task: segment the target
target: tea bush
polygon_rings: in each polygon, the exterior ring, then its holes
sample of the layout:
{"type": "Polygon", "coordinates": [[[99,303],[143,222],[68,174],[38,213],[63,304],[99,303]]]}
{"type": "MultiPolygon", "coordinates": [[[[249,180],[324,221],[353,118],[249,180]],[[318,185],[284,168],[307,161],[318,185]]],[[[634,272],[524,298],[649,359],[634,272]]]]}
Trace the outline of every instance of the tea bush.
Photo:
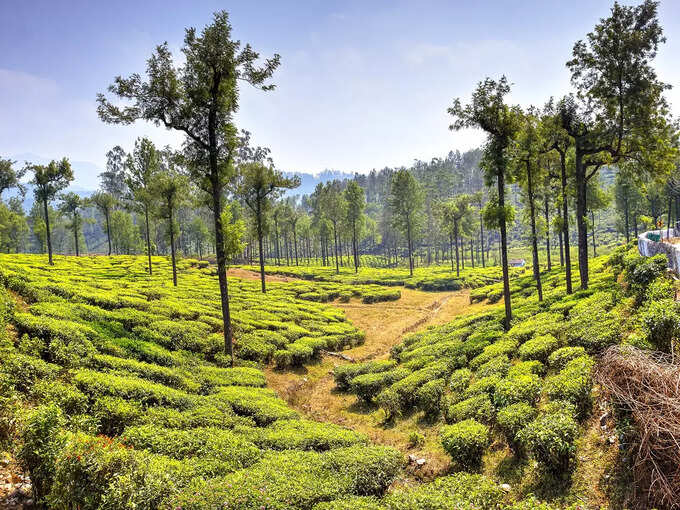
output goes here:
{"type": "Polygon", "coordinates": [[[468,419],[452,425],[446,425],[440,430],[442,446],[453,459],[457,463],[461,466],[467,468],[474,468],[480,465],[482,456],[489,442],[489,431],[488,427],[472,419],[468,419]]]}

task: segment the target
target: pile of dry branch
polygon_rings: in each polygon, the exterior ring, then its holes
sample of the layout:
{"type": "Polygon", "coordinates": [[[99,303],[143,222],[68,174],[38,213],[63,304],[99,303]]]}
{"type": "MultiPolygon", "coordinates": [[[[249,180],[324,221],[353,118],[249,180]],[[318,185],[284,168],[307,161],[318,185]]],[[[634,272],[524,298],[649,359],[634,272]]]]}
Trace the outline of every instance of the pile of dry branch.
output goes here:
{"type": "Polygon", "coordinates": [[[652,353],[627,346],[613,346],[606,351],[598,364],[596,376],[599,383],[612,402],[628,409],[635,424],[637,439],[634,449],[634,473],[638,494],[646,507],[656,506],[672,509],[680,509],[680,366],[668,356],[660,353],[652,353]]]}

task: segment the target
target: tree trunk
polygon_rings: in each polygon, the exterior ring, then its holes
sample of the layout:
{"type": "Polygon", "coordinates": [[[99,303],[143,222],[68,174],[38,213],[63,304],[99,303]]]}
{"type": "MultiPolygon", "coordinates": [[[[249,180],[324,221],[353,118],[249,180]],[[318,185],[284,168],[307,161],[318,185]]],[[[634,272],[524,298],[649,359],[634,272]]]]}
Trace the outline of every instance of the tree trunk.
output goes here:
{"type": "MultiPolygon", "coordinates": [[[[505,216],[500,218],[499,224],[501,245],[501,258],[503,277],[505,316],[505,326],[506,330],[510,328],[512,319],[512,313],[510,292],[509,285],[509,276],[507,250],[507,234],[505,216]]],[[[504,174],[505,168],[499,169],[497,185],[498,185],[498,193],[499,207],[501,211],[505,211],[505,191],[504,174]]]]}
{"type": "Polygon", "coordinates": [[[563,234],[561,230],[559,231],[558,232],[559,250],[560,256],[560,266],[563,267],[564,265],[564,259],[563,238],[563,234]]]}
{"type": "Polygon", "coordinates": [[[628,244],[630,241],[629,217],[629,209],[628,198],[624,196],[624,213],[625,227],[626,243],[628,244]]]}
{"type": "Polygon", "coordinates": [[[411,234],[410,221],[407,221],[407,248],[408,250],[409,264],[410,275],[412,278],[413,274],[414,264],[412,255],[411,234]]]}
{"type": "Polygon", "coordinates": [[[337,222],[333,221],[334,244],[334,251],[336,266],[336,273],[339,274],[339,268],[338,249],[338,243],[337,228],[336,223],[337,222]]]}
{"type": "Polygon", "coordinates": [[[586,207],[586,195],[587,191],[586,170],[583,161],[583,154],[577,142],[575,157],[575,172],[577,191],[576,212],[578,243],[578,257],[580,277],[580,286],[582,290],[587,290],[589,281],[588,266],[588,246],[586,216],[587,212],[586,207]]]}
{"type": "Polygon", "coordinates": [[[454,234],[450,233],[450,250],[451,266],[451,270],[453,273],[454,269],[454,253],[453,255],[454,246],[453,248],[454,243],[453,239],[453,235],[454,234]]]}
{"type": "Polygon", "coordinates": [[[480,204],[480,238],[481,248],[480,252],[481,256],[482,267],[486,267],[486,265],[484,253],[484,238],[483,217],[481,211],[481,201],[480,204]]]}
{"type": "Polygon", "coordinates": [[[531,232],[532,256],[533,273],[536,283],[539,302],[543,300],[542,285],[541,286],[540,270],[538,252],[537,231],[536,224],[535,209],[532,178],[532,173],[529,161],[526,161],[527,181],[527,190],[529,205],[531,232]]]}
{"type": "Polygon", "coordinates": [[[45,218],[46,232],[46,236],[48,252],[48,261],[49,265],[54,265],[53,260],[51,237],[50,226],[49,221],[48,206],[47,199],[43,200],[45,218]]]}
{"type": "Polygon", "coordinates": [[[259,261],[260,269],[261,289],[262,293],[266,293],[265,274],[264,249],[263,251],[263,232],[262,219],[261,202],[258,200],[257,204],[256,217],[258,239],[259,249],[259,261]]]}
{"type": "Polygon", "coordinates": [[[150,236],[149,215],[148,211],[148,207],[145,206],[145,212],[146,234],[147,249],[148,259],[148,267],[149,275],[152,275],[151,253],[150,236]]]}
{"type": "Polygon", "coordinates": [[[107,232],[108,248],[108,256],[111,256],[112,250],[111,236],[110,223],[110,219],[109,217],[110,213],[109,211],[105,211],[105,219],[107,232]]]}
{"type": "Polygon", "coordinates": [[[552,268],[550,239],[549,206],[547,194],[544,199],[544,208],[546,227],[546,242],[547,264],[547,269],[549,272],[552,268]]]}
{"type": "Polygon", "coordinates": [[[597,257],[596,248],[595,226],[595,224],[594,211],[592,210],[591,209],[591,213],[592,233],[593,255],[595,257],[597,257]]]}
{"type": "Polygon", "coordinates": [[[456,272],[458,278],[460,276],[460,272],[459,249],[459,237],[458,220],[454,221],[454,230],[455,246],[456,268],[456,272]]]}
{"type": "Polygon", "coordinates": [[[566,158],[566,154],[560,151],[561,169],[562,208],[562,228],[564,248],[565,271],[566,283],[566,290],[567,294],[572,294],[571,256],[570,251],[568,206],[567,187],[566,158]]]}
{"type": "Polygon", "coordinates": [[[234,362],[232,330],[230,317],[226,257],[224,242],[224,236],[221,218],[221,191],[218,179],[217,152],[211,149],[210,157],[212,193],[213,211],[216,243],[215,243],[221,301],[225,347],[225,354],[231,358],[231,365],[233,368],[234,362]]]}
{"type": "Polygon", "coordinates": [[[172,263],[173,279],[173,284],[176,288],[177,284],[176,256],[175,249],[174,229],[173,216],[173,212],[172,208],[169,203],[168,205],[169,219],[170,239],[171,259],[172,263]]]}
{"type": "Polygon", "coordinates": [[[75,248],[75,252],[76,256],[79,256],[79,252],[78,231],[78,219],[77,214],[75,211],[73,217],[74,236],[75,248]]]}
{"type": "Polygon", "coordinates": [[[295,263],[297,267],[299,265],[298,256],[298,246],[296,232],[295,228],[293,228],[294,245],[295,259],[295,263]]]}
{"type": "Polygon", "coordinates": [[[471,265],[473,269],[475,267],[474,252],[474,248],[473,241],[474,240],[470,239],[470,247],[471,261],[471,265]]]}
{"type": "Polygon", "coordinates": [[[355,268],[355,273],[358,273],[359,262],[357,250],[356,228],[356,221],[352,222],[353,245],[353,252],[355,268]]]}

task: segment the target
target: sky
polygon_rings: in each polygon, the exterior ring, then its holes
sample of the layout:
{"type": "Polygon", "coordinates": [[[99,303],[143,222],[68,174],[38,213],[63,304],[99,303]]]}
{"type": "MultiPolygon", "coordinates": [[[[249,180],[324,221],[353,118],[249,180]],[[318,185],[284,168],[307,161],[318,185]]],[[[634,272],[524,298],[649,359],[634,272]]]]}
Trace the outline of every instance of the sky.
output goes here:
{"type": "MultiPolygon", "coordinates": [[[[497,78],[505,74],[513,85],[510,101],[524,105],[541,105],[551,96],[559,96],[570,91],[569,75],[565,66],[575,41],[584,37],[611,8],[611,1],[494,0],[470,1],[328,0],[223,1],[205,0],[118,0],[114,2],[49,0],[0,0],[0,157],[40,162],[66,156],[73,162],[77,188],[94,189],[106,162],[106,152],[117,144],[130,151],[137,136],[148,136],[158,145],[180,146],[183,135],[141,122],[131,126],[106,125],[96,117],[96,93],[104,92],[115,76],[144,72],[146,61],[156,45],[165,41],[178,56],[186,27],[203,28],[217,9],[229,11],[235,37],[252,45],[264,58],[279,52],[282,62],[273,79],[277,87],[272,93],[242,87],[237,126],[251,131],[254,144],[270,147],[277,167],[283,170],[316,174],[326,169],[357,173],[444,156],[451,150],[468,150],[484,141],[480,131],[450,132],[447,110],[457,96],[466,102],[476,84],[486,76],[497,78]]],[[[680,110],[680,2],[667,0],[660,4],[660,17],[667,39],[655,62],[660,78],[675,87],[667,94],[676,115],[680,110]]]]}

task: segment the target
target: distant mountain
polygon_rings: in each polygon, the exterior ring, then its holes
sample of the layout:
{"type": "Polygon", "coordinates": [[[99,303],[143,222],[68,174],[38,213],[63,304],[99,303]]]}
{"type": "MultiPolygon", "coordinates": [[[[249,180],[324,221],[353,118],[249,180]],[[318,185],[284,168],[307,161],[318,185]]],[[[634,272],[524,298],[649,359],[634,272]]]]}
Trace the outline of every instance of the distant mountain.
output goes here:
{"type": "Polygon", "coordinates": [[[283,172],[287,177],[298,176],[301,180],[301,185],[297,188],[290,190],[287,194],[288,196],[303,195],[308,195],[313,192],[317,184],[337,179],[341,180],[351,178],[356,174],[352,173],[333,170],[324,170],[324,171],[316,175],[308,173],[292,172],[283,172]]]}

